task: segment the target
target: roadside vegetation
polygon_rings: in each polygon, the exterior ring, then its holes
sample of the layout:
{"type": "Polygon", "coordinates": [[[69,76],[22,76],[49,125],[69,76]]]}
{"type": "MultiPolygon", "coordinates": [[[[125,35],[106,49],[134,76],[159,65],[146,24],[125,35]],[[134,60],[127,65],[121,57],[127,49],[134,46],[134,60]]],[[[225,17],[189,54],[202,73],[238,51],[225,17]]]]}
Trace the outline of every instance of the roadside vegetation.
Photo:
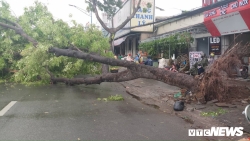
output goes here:
{"type": "Polygon", "coordinates": [[[227,110],[220,108],[214,111],[205,112],[201,112],[201,114],[199,115],[206,117],[214,117],[222,115],[227,113],[227,110]]]}
{"type": "Polygon", "coordinates": [[[101,101],[106,101],[104,102],[111,101],[123,101],[124,99],[122,95],[112,95],[107,98],[99,98],[96,100],[101,101]]]}

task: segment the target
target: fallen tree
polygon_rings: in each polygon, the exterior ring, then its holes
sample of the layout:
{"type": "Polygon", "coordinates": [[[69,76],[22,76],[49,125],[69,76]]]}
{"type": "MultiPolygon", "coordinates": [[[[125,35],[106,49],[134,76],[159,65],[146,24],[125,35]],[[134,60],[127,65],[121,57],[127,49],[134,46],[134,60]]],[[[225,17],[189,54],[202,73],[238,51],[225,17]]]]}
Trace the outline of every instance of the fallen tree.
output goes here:
{"type": "MultiPolygon", "coordinates": [[[[85,60],[113,66],[118,66],[127,68],[128,70],[117,73],[107,73],[93,77],[87,78],[70,78],[56,77],[47,67],[47,71],[50,76],[50,81],[54,84],[61,82],[70,85],[77,85],[84,84],[88,85],[93,84],[99,84],[103,82],[118,82],[127,81],[139,78],[143,78],[152,79],[164,82],[164,83],[176,86],[190,90],[196,95],[197,100],[203,103],[209,100],[216,99],[220,101],[224,101],[229,99],[229,97],[236,89],[240,92],[247,92],[241,87],[244,87],[244,83],[240,86],[234,85],[230,85],[228,79],[232,74],[231,70],[240,65],[241,65],[241,57],[246,56],[250,54],[250,45],[248,44],[244,45],[236,44],[210,66],[203,75],[197,78],[192,76],[181,73],[177,73],[149,66],[142,65],[131,62],[119,60],[102,56],[81,50],[79,48],[70,46],[65,48],[51,47],[48,49],[48,53],[54,54],[56,57],[63,56],[85,60]]],[[[5,18],[0,18],[7,23],[0,22],[0,26],[13,30],[27,40],[32,43],[35,48],[40,43],[26,33],[25,32],[20,25],[5,18]]],[[[113,29],[109,32],[113,34],[119,29],[112,28],[113,29]]],[[[92,10],[97,13],[96,7],[92,10]]],[[[125,24],[123,23],[119,28],[122,28],[125,24]]],[[[129,18],[131,19],[134,16],[130,16],[129,18]]],[[[127,23],[130,20],[126,20],[127,23]]]]}
{"type": "Polygon", "coordinates": [[[119,82],[131,80],[139,78],[144,78],[157,80],[165,83],[183,88],[190,90],[195,93],[197,100],[203,103],[210,100],[215,99],[222,101],[229,100],[230,95],[235,95],[235,88],[238,93],[246,93],[248,90],[244,84],[239,84],[237,85],[228,79],[232,74],[231,70],[241,66],[241,58],[250,54],[250,44],[244,45],[237,44],[230,49],[210,66],[208,68],[204,74],[197,78],[192,76],[181,73],[177,73],[149,66],[141,65],[131,62],[118,60],[99,56],[73,50],[69,50],[61,49],[53,47],[49,49],[49,53],[53,53],[57,56],[65,56],[88,60],[115,66],[127,67],[127,71],[111,74],[111,73],[92,78],[76,78],[72,79],[60,78],[54,78],[52,75],[51,79],[54,83],[57,82],[61,82],[72,85],[77,84],[99,84],[102,82],[119,82]]]}

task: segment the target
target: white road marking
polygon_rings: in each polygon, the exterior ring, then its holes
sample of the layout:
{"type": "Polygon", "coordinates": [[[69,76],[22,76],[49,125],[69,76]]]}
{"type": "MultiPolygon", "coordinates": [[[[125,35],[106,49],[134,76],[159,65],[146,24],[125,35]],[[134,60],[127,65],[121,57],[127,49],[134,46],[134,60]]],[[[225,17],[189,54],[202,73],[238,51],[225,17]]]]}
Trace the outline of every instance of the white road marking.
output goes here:
{"type": "Polygon", "coordinates": [[[14,104],[18,101],[12,101],[0,111],[0,116],[3,116],[14,104]]]}

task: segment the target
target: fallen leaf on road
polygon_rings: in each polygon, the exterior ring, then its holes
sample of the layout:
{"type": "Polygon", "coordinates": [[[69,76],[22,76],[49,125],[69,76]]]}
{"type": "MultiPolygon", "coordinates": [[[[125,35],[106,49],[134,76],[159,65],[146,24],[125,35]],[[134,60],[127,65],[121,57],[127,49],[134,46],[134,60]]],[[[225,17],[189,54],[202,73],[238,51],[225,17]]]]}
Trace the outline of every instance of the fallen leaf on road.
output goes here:
{"type": "Polygon", "coordinates": [[[50,112],[45,112],[43,113],[48,114],[50,112]]]}
{"type": "Polygon", "coordinates": [[[81,140],[79,137],[78,140],[81,140]]]}

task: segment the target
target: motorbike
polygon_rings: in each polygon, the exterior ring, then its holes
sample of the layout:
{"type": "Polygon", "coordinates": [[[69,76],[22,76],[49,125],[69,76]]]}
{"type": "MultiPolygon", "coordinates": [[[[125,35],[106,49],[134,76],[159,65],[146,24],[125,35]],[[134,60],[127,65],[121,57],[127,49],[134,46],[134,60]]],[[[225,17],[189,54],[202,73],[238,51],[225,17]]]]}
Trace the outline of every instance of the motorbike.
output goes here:
{"type": "Polygon", "coordinates": [[[240,71],[242,78],[247,79],[248,77],[248,66],[247,65],[243,65],[240,69],[240,71]]]}

